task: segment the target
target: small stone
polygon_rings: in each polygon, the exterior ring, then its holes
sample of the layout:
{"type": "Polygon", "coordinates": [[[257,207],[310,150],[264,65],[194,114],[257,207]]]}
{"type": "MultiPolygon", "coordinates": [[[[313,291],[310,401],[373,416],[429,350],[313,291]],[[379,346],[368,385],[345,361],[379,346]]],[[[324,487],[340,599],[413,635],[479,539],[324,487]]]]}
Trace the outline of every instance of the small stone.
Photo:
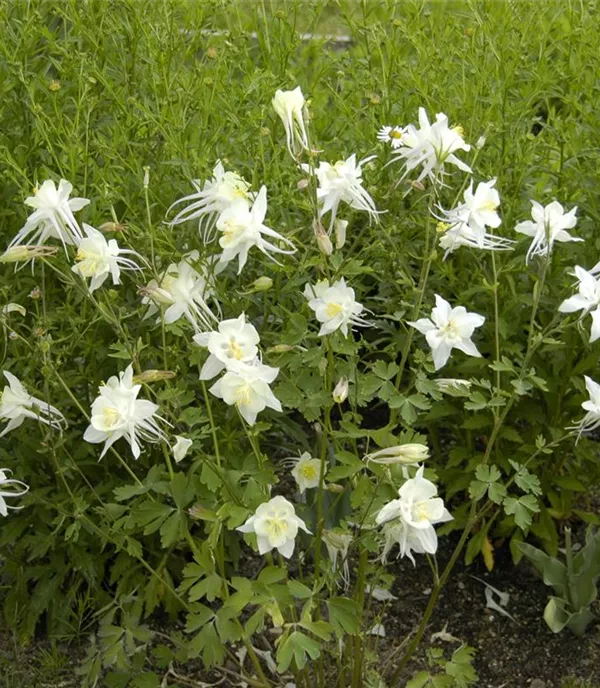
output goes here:
{"type": "Polygon", "coordinates": [[[459,581],[458,584],[459,589],[464,590],[466,588],[465,584],[461,581],[459,581]]]}
{"type": "Polygon", "coordinates": [[[529,688],[546,688],[546,684],[545,681],[536,678],[531,681],[530,686],[529,688]]]}
{"type": "Polygon", "coordinates": [[[423,594],[426,595],[430,595],[432,591],[432,588],[428,587],[423,590],[423,594]]]}

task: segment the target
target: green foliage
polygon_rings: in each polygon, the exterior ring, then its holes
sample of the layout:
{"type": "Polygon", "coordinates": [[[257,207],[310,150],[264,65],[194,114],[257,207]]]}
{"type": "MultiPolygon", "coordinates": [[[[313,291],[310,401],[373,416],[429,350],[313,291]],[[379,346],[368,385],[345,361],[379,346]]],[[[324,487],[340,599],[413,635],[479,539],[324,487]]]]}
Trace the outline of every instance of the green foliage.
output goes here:
{"type": "Polygon", "coordinates": [[[475,650],[467,645],[463,645],[453,652],[449,660],[445,660],[442,648],[431,648],[427,653],[430,670],[420,672],[407,682],[406,688],[465,688],[477,682],[478,676],[473,667],[475,650]]]}
{"type": "Polygon", "coordinates": [[[600,577],[600,531],[594,532],[589,528],[583,547],[574,555],[572,546],[570,530],[566,530],[566,559],[565,563],[526,543],[519,543],[519,549],[542,575],[544,583],[553,588],[555,595],[551,597],[544,611],[544,619],[551,630],[556,634],[566,627],[580,637],[595,618],[591,608],[598,595],[597,582],[600,577]]]}
{"type": "MultiPolygon", "coordinates": [[[[0,270],[1,369],[14,371],[32,393],[61,408],[69,424],[60,435],[31,418],[1,440],[0,464],[31,487],[21,510],[0,521],[4,621],[25,642],[40,629],[63,639],[91,638],[82,672],[84,685],[158,686],[154,669],[199,659],[208,669],[231,660],[232,645],[249,653],[237,668],[245,679],[271,664],[308,685],[322,667],[381,678],[363,590],[387,577],[378,561],[384,541],[374,517],[404,482],[402,466],[365,465],[364,454],[399,444],[426,443],[432,450],[426,466],[455,518],[437,532],[468,528],[467,561],[482,554],[493,567],[492,541],[509,540],[515,560],[531,533],[555,556],[559,524],[577,518],[599,525],[587,494],[599,477],[596,447],[585,436],[574,446],[569,428],[581,415],[585,375],[594,375],[598,358],[585,321],[557,313],[558,304],[572,294],[572,265],[593,266],[599,252],[596,135],[599,104],[593,66],[597,61],[597,20],[589,6],[490,2],[286,2],[284,12],[278,3],[74,0],[51,2],[17,0],[0,5],[0,103],[1,233],[5,247],[26,220],[23,201],[44,179],[68,179],[89,204],[80,217],[146,258],[151,266],[90,295],[63,252],[15,274],[7,263],[0,270]],[[171,228],[164,223],[170,204],[190,192],[190,179],[208,179],[218,158],[270,195],[266,224],[293,241],[298,251],[274,265],[255,249],[241,275],[228,268],[218,279],[217,298],[225,319],[244,313],[260,332],[263,361],[281,370],[272,390],[284,406],[281,415],[267,409],[251,429],[197,379],[206,351],[192,345],[193,328],[182,320],[167,325],[147,316],[139,291],[168,264],[197,248],[202,263],[219,252],[218,244],[203,245],[194,222],[171,228]],[[475,168],[475,183],[495,177],[501,194],[502,236],[513,237],[514,224],[529,217],[531,198],[579,207],[577,232],[586,244],[557,244],[550,260],[524,264],[525,240],[512,252],[493,254],[462,248],[444,260],[427,206],[451,208],[467,183],[463,175],[449,176],[441,189],[411,187],[375,136],[381,125],[414,122],[420,105],[462,124],[470,144],[485,136],[484,148],[465,157],[475,168]],[[314,187],[298,188],[303,175],[287,154],[282,126],[270,107],[274,91],[298,84],[309,97],[309,129],[321,161],[378,154],[364,169],[364,185],[384,213],[377,225],[346,205],[348,243],[325,257],[314,242],[314,187]],[[183,434],[194,442],[187,457],[175,465],[169,445],[147,446],[136,463],[122,439],[98,462],[99,447],[81,440],[98,386],[131,363],[136,373],[167,372],[144,381],[141,396],[159,405],[170,435],[183,434]],[[235,531],[272,493],[295,498],[286,458],[306,451],[328,463],[321,489],[308,488],[296,510],[313,534],[300,533],[290,564],[255,556],[256,536],[235,531]],[[429,314],[435,293],[487,317],[476,338],[481,358],[455,353],[441,373],[435,372],[425,339],[406,323],[429,314]],[[338,332],[324,339],[301,291],[323,277],[347,279],[375,325],[345,338],[338,332]],[[335,563],[320,534],[337,529],[352,538],[335,563]],[[335,405],[330,392],[341,377],[350,379],[348,400],[335,405]],[[251,652],[276,635],[268,660],[251,652]],[[156,618],[169,625],[169,641],[153,633],[156,618]],[[344,566],[365,584],[345,588],[344,566]],[[325,38],[337,31],[352,37],[349,46],[325,38]],[[444,388],[439,376],[463,380],[444,388]],[[266,277],[269,289],[256,288],[256,279],[266,277]]],[[[416,685],[461,686],[475,682],[471,651],[465,646],[446,659],[435,652],[416,685]]],[[[551,611],[558,624],[589,605],[592,563],[577,556],[577,587],[556,594],[551,611]]]]}

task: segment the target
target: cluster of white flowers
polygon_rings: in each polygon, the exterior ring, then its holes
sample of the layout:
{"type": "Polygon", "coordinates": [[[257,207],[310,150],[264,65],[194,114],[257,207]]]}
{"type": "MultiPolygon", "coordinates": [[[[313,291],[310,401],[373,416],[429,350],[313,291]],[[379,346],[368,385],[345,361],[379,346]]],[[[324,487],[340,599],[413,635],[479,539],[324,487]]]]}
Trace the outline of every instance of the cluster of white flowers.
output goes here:
{"type": "Polygon", "coordinates": [[[41,246],[49,239],[59,239],[67,253],[67,246],[73,245],[77,248],[76,263],[72,269],[84,279],[91,278],[89,288],[91,292],[101,286],[110,273],[114,284],[120,284],[120,270],[140,270],[139,266],[133,261],[122,256],[128,254],[138,255],[133,251],[119,248],[115,239],[107,241],[101,232],[85,223],[82,230],[73,214],[89,204],[90,200],[82,198],[69,198],[73,188],[68,181],[61,179],[57,188],[53,180],[47,180],[35,191],[33,196],[26,198],[25,204],[35,209],[22,228],[12,240],[5,255],[5,260],[28,261],[45,254],[41,246]]]}
{"type": "Polygon", "coordinates": [[[238,258],[238,274],[240,274],[247,261],[250,248],[256,247],[271,259],[275,260],[271,254],[291,254],[296,251],[292,242],[264,224],[267,210],[267,188],[262,186],[257,195],[250,192],[248,183],[236,173],[225,171],[219,160],[213,172],[213,179],[204,183],[202,187],[198,180],[192,181],[198,192],[175,201],[172,207],[184,202],[191,202],[188,206],[179,212],[169,224],[174,225],[197,219],[200,234],[205,242],[211,241],[216,233],[219,237],[218,242],[222,250],[216,265],[216,272],[221,272],[233,259],[238,258]],[[289,247],[285,249],[264,238],[268,237],[289,247]]]}
{"type": "Polygon", "coordinates": [[[252,426],[256,421],[257,414],[268,407],[278,411],[282,410],[281,404],[275,396],[269,386],[277,376],[280,369],[264,365],[258,355],[259,336],[253,324],[247,323],[243,312],[238,318],[226,320],[219,323],[217,330],[195,335],[194,340],[197,345],[208,348],[210,354],[200,372],[200,379],[205,380],[211,379],[224,370],[225,374],[210,388],[210,392],[230,405],[236,406],[243,418],[252,426]]]}

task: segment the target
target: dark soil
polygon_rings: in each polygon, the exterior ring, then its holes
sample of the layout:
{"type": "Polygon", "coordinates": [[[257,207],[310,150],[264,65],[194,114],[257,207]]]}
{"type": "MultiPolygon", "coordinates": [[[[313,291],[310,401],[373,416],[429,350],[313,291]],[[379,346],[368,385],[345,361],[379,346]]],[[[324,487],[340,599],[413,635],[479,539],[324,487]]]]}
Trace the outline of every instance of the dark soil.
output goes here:
{"type": "MultiPolygon", "coordinates": [[[[459,563],[443,590],[419,651],[394,688],[401,687],[420,669],[427,668],[426,653],[432,646],[441,647],[448,658],[463,642],[476,649],[474,665],[479,676],[476,688],[525,688],[600,687],[600,624],[591,624],[583,638],[577,638],[567,630],[555,635],[547,627],[542,617],[549,591],[525,559],[515,568],[507,551],[497,551],[495,569],[489,574],[481,564],[476,563],[467,568],[459,563]],[[485,586],[474,575],[511,596],[507,608],[514,621],[486,607],[485,586]],[[458,641],[431,640],[431,635],[444,630],[458,641]],[[588,683],[563,683],[566,677],[582,679],[588,683]]],[[[16,648],[10,635],[0,630],[0,688],[73,687],[81,684],[73,669],[82,659],[85,648],[52,647],[46,640],[25,648],[16,648]]],[[[417,555],[415,567],[407,558],[390,565],[388,571],[398,576],[391,592],[399,599],[389,604],[384,622],[386,636],[379,645],[383,662],[406,635],[416,629],[427,603],[431,586],[431,573],[425,559],[417,555]]],[[[181,673],[194,681],[209,680],[209,676],[197,666],[180,667],[181,673]]],[[[440,538],[439,562],[442,567],[454,544],[451,537],[440,538]]],[[[219,686],[237,685],[225,679],[219,686]]],[[[377,611],[379,602],[373,602],[373,611],[377,611]]],[[[596,612],[600,615],[600,604],[596,603],[596,612]]]]}
{"type": "MultiPolygon", "coordinates": [[[[473,564],[467,569],[460,564],[450,576],[443,590],[426,633],[417,660],[423,667],[426,649],[431,646],[431,635],[446,628],[446,632],[475,648],[475,667],[479,676],[478,688],[518,688],[530,686],[537,688],[560,688],[565,677],[575,677],[589,681],[590,688],[600,686],[600,625],[596,623],[589,626],[583,638],[578,638],[567,630],[555,635],[546,626],[542,616],[550,591],[525,559],[515,568],[507,551],[496,553],[496,565],[490,574],[483,565],[473,564]],[[507,608],[514,621],[486,607],[485,586],[473,576],[481,579],[510,596],[507,608]]],[[[397,563],[397,580],[391,590],[399,599],[391,604],[385,625],[387,636],[386,641],[390,646],[417,626],[428,601],[431,575],[427,562],[419,556],[416,568],[406,558],[397,563]]],[[[438,560],[442,563],[449,557],[452,545],[448,538],[441,538],[438,560]]],[[[435,645],[443,647],[448,655],[460,645],[436,640],[435,645]]],[[[415,672],[415,661],[399,684],[401,687],[415,672]]],[[[600,612],[600,605],[596,603],[595,613],[600,612]]]]}

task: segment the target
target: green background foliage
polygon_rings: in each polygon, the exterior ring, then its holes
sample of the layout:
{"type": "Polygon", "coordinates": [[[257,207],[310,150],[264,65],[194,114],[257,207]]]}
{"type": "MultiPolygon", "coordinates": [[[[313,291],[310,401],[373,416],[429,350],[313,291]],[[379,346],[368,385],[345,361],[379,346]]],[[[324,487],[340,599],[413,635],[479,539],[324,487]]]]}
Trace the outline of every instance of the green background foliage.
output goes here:
{"type": "MultiPolygon", "coordinates": [[[[146,641],[143,618],[160,608],[173,618],[189,600],[188,632],[200,631],[186,652],[211,664],[222,662],[225,643],[240,637],[231,619],[250,603],[259,610],[250,618],[254,630],[303,593],[274,579],[237,582],[216,566],[209,552],[222,546],[226,564],[236,569],[242,541],[233,531],[285,472],[277,458],[319,449],[312,425],[332,403],[323,373],[328,363],[301,289],[318,275],[322,260],[313,241],[309,198],[296,186],[301,174],[285,150],[282,126],[270,107],[274,89],[300,86],[310,99],[311,131],[324,160],[379,154],[364,176],[378,208],[387,210],[378,226],[353,213],[346,248],[331,257],[330,268],[350,281],[378,324],[355,340],[334,336],[326,380],[351,377],[349,408],[335,409],[331,476],[346,486],[330,518],[359,506],[372,487],[357,459],[367,449],[421,433],[433,449],[432,467],[457,519],[445,529],[464,526],[471,498],[505,504],[482,523],[466,550],[469,561],[485,549],[488,539],[522,540],[531,533],[555,555],[562,523],[572,518],[598,522],[589,506],[589,490],[598,478],[596,452],[587,439],[545,450],[581,412],[584,374],[596,375],[598,345],[589,346],[589,319],[579,328],[555,309],[573,291],[567,269],[578,263],[589,269],[600,256],[597,133],[598,16],[593,3],[403,2],[113,2],[81,0],[60,2],[8,2],[0,4],[0,171],[0,235],[5,246],[25,221],[24,198],[46,178],[71,180],[76,194],[92,200],[81,216],[94,227],[111,220],[126,225],[118,241],[167,265],[188,249],[202,248],[193,224],[169,229],[162,223],[170,203],[189,192],[189,178],[207,179],[217,158],[269,193],[268,225],[293,240],[299,251],[279,268],[254,254],[239,279],[230,269],[220,278],[219,299],[227,318],[245,312],[261,333],[263,350],[282,344],[305,348],[266,354],[266,363],[282,367],[275,391],[286,413],[265,413],[246,437],[235,414],[214,399],[223,472],[218,475],[206,462],[215,460],[209,419],[197,373],[205,354],[190,346],[190,331],[179,323],[168,327],[163,344],[160,328],[144,319],[134,281],[98,293],[99,308],[48,270],[0,271],[0,303],[17,302],[29,309],[25,320],[15,313],[3,325],[3,366],[64,411],[71,425],[60,437],[26,424],[2,441],[0,462],[32,486],[23,513],[0,523],[3,571],[11,586],[4,598],[4,617],[27,638],[40,622],[58,637],[72,637],[99,627],[104,666],[126,671],[132,646],[146,641]],[[487,137],[476,163],[476,181],[497,177],[505,236],[530,213],[529,199],[579,206],[577,235],[587,242],[556,246],[538,309],[539,326],[546,334],[523,372],[538,265],[524,266],[525,239],[513,253],[497,257],[498,329],[502,359],[495,362],[493,295],[495,286],[490,255],[461,249],[444,262],[441,250],[435,255],[423,309],[429,312],[435,292],[488,318],[477,340],[483,359],[453,356],[442,376],[475,379],[469,398],[442,396],[432,383],[433,371],[418,334],[399,391],[395,385],[425,248],[426,194],[397,183],[400,168],[383,166],[390,154],[374,140],[380,125],[414,122],[420,105],[463,126],[468,142],[487,137]],[[119,448],[143,488],[110,453],[99,464],[97,447],[80,440],[86,423],[75,400],[87,411],[100,383],[132,360],[140,369],[169,368],[177,377],[145,391],[195,444],[194,454],[170,479],[159,451],[146,452],[136,464],[119,448]],[[512,394],[514,398],[488,467],[481,464],[487,441],[512,394]],[[271,291],[254,294],[248,286],[261,274],[275,280],[271,291]],[[149,222],[142,181],[145,166],[150,168],[149,222]],[[208,602],[228,597],[218,614],[208,602]],[[325,37],[331,33],[350,37],[350,43],[325,37]],[[42,289],[42,300],[29,297],[35,286],[42,289]],[[197,542],[192,563],[190,537],[197,542]]],[[[316,640],[344,628],[344,603],[328,619],[288,635],[277,658],[283,670],[298,656],[314,658],[316,640]]],[[[443,207],[451,206],[461,183],[452,179],[442,194],[443,207]]],[[[378,495],[376,505],[395,496],[389,485],[378,495]]],[[[91,654],[87,672],[101,671],[96,654],[91,654]]]]}

